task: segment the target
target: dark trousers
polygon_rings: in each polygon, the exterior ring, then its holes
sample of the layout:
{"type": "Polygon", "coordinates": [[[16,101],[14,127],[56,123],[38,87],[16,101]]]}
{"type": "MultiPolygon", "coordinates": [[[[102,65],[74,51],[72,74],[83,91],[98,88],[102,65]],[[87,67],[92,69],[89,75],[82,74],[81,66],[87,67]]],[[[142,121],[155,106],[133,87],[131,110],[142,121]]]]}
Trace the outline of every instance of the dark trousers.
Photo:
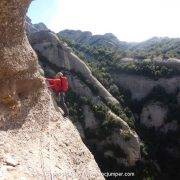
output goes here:
{"type": "Polygon", "coordinates": [[[64,92],[60,92],[58,95],[58,105],[61,107],[64,112],[64,116],[68,116],[69,115],[69,111],[65,102],[65,93],[64,92]]]}

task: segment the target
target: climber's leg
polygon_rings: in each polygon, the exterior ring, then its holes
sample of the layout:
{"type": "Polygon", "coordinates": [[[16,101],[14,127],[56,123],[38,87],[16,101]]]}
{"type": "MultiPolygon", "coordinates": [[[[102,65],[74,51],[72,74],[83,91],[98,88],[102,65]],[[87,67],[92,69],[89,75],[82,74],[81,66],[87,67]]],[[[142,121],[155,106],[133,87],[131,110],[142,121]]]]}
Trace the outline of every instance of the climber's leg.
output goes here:
{"type": "Polygon", "coordinates": [[[70,116],[69,115],[69,111],[65,102],[65,93],[63,92],[61,92],[59,96],[60,96],[60,105],[62,108],[64,112],[64,117],[70,116]]]}

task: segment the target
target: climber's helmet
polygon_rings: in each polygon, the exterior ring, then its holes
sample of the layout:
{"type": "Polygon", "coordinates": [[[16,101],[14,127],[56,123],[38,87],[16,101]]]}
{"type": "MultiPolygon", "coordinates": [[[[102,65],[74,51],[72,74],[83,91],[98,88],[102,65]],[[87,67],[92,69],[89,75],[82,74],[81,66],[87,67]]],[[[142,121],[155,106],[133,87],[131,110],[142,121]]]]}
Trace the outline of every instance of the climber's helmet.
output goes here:
{"type": "Polygon", "coordinates": [[[62,77],[63,75],[63,73],[62,72],[58,72],[55,77],[58,78],[62,77]]]}

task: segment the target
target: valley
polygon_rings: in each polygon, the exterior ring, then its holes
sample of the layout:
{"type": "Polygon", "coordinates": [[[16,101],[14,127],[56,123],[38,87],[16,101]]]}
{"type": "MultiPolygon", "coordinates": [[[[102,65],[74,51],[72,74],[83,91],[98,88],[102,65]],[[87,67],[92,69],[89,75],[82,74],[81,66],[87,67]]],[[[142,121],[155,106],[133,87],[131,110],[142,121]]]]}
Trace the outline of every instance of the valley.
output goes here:
{"type": "MultiPolygon", "coordinates": [[[[180,76],[180,60],[176,59],[177,52],[173,53],[173,56],[168,56],[164,59],[165,54],[149,56],[143,56],[144,51],[143,48],[155,47],[158,43],[163,44],[166,39],[156,39],[138,44],[129,44],[124,42],[120,42],[114,35],[110,34],[102,35],[93,37],[90,32],[63,31],[57,35],[50,31],[44,30],[31,34],[30,41],[33,47],[39,56],[39,61],[43,68],[46,76],[52,77],[59,71],[63,71],[69,78],[71,89],[67,95],[67,100],[71,115],[71,119],[79,131],[83,140],[93,154],[102,172],[127,171],[135,172],[137,178],[163,179],[167,179],[171,177],[178,178],[180,174],[177,174],[178,167],[178,163],[180,159],[179,152],[180,147],[179,136],[179,129],[180,107],[179,102],[180,76]],[[133,55],[127,55],[127,50],[136,53],[133,55]],[[138,51],[138,56],[135,55],[138,51]]],[[[176,39],[172,46],[176,43],[176,39]]],[[[173,39],[168,41],[173,42],[173,39]]]]}

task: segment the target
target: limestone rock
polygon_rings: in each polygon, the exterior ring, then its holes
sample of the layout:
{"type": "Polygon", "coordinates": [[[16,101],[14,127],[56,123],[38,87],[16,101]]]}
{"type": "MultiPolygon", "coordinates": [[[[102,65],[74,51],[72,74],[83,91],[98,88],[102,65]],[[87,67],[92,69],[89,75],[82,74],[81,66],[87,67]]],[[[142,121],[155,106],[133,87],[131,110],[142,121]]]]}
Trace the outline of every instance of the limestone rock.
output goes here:
{"type": "Polygon", "coordinates": [[[95,130],[98,126],[98,124],[93,113],[89,107],[90,106],[85,105],[87,106],[84,106],[83,111],[84,109],[85,123],[85,128],[94,129],[95,130]]]}
{"type": "Polygon", "coordinates": [[[132,96],[132,99],[135,100],[140,100],[143,98],[147,97],[148,94],[152,91],[154,87],[159,86],[163,87],[167,93],[175,93],[178,88],[180,88],[180,78],[179,76],[175,76],[170,78],[161,78],[156,81],[143,76],[137,75],[123,74],[121,74],[117,76],[117,83],[122,87],[130,91],[132,96]]]}
{"type": "Polygon", "coordinates": [[[162,126],[162,125],[166,123],[164,122],[166,117],[167,117],[167,111],[168,111],[167,107],[166,107],[162,104],[158,102],[154,102],[156,103],[151,103],[145,106],[142,110],[141,116],[140,118],[140,122],[147,127],[153,127],[158,128],[162,126]]]}
{"type": "Polygon", "coordinates": [[[0,70],[0,123],[1,124],[0,131],[1,146],[0,175],[0,179],[19,179],[23,178],[32,179],[63,179],[67,178],[72,179],[104,179],[92,155],[83,143],[77,131],[68,119],[64,120],[61,113],[55,109],[51,96],[42,78],[39,73],[37,57],[28,42],[25,31],[25,16],[31,0],[14,0],[10,1],[6,0],[0,0],[0,55],[1,59],[0,70]],[[3,160],[8,154],[13,155],[18,158],[19,165],[14,167],[14,169],[7,172],[7,165],[8,164],[16,165],[18,163],[6,159],[6,164],[3,164],[3,160]]]}
{"type": "Polygon", "coordinates": [[[34,24],[34,26],[38,31],[42,31],[49,30],[45,24],[43,23],[37,23],[39,24],[34,24]]]}
{"type": "Polygon", "coordinates": [[[109,112],[112,117],[119,121],[121,125],[121,129],[114,131],[109,139],[108,138],[109,143],[113,143],[115,145],[119,146],[125,153],[127,157],[127,160],[129,165],[133,165],[141,158],[140,149],[140,140],[136,132],[132,131],[129,127],[127,123],[125,122],[120,118],[111,112],[109,112]]]}
{"type": "Polygon", "coordinates": [[[4,163],[10,166],[13,166],[14,167],[18,165],[19,163],[16,157],[12,155],[8,154],[7,154],[4,159],[4,163]]]}
{"type": "Polygon", "coordinates": [[[31,19],[30,18],[26,16],[25,23],[25,27],[27,36],[30,36],[30,34],[40,31],[47,30],[49,30],[44,23],[32,24],[31,19]]]}
{"type": "Polygon", "coordinates": [[[72,41],[79,42],[86,42],[92,37],[92,33],[87,31],[83,32],[79,30],[75,31],[71,30],[65,30],[59,33],[63,36],[61,37],[67,37],[68,35],[68,39],[72,41]]]}
{"type": "Polygon", "coordinates": [[[111,33],[107,33],[103,35],[92,35],[92,33],[87,31],[84,32],[79,30],[75,31],[76,30],[65,30],[58,33],[59,36],[70,40],[74,42],[79,43],[84,45],[99,46],[110,47],[108,48],[117,47],[120,43],[122,44],[126,44],[126,43],[119,41],[117,37],[111,33]]]}
{"type": "Polygon", "coordinates": [[[40,31],[42,32],[33,33],[30,37],[30,41],[33,47],[36,51],[41,53],[49,62],[56,65],[56,66],[60,68],[64,68],[68,70],[74,70],[77,72],[81,72],[86,79],[93,85],[96,86],[101,96],[109,101],[114,104],[117,104],[118,102],[104,87],[92,74],[90,70],[86,64],[78,57],[73,53],[71,51],[67,46],[67,45],[61,42],[56,34],[52,32],[48,31],[40,31]]]}

